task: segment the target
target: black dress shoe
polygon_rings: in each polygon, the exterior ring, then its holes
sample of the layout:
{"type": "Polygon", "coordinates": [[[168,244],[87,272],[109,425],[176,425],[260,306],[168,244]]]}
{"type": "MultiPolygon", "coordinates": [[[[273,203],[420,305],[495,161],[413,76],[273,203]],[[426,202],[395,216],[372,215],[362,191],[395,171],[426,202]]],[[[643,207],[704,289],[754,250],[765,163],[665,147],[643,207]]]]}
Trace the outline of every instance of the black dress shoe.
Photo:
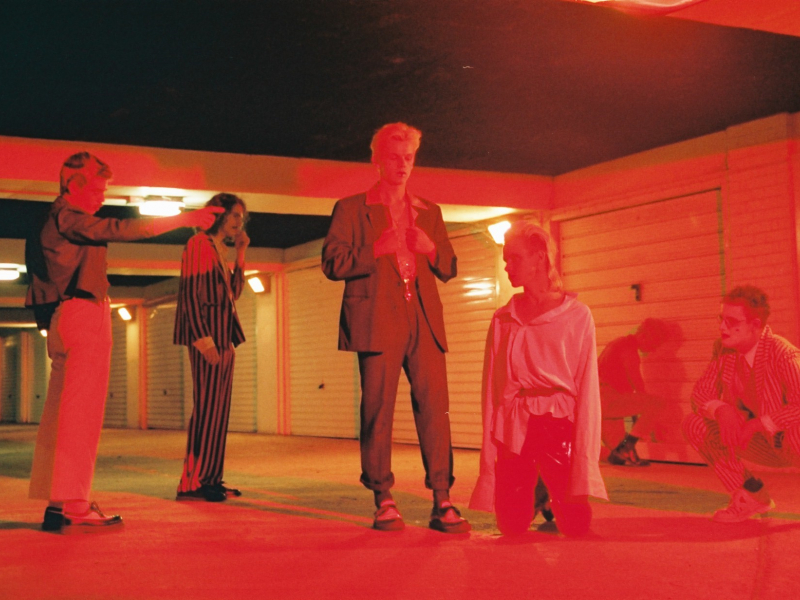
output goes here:
{"type": "Polygon", "coordinates": [[[241,497],[242,493],[239,489],[226,487],[223,482],[219,482],[221,483],[210,486],[218,490],[224,492],[228,496],[241,497]]]}
{"type": "Polygon", "coordinates": [[[96,503],[92,502],[85,513],[66,513],[61,509],[53,507],[47,507],[42,525],[44,531],[54,531],[68,532],[77,531],[86,532],[103,530],[109,527],[118,526],[123,524],[122,518],[118,515],[105,515],[96,503]]]}
{"type": "Polygon", "coordinates": [[[60,531],[64,524],[64,517],[62,509],[53,507],[47,507],[45,511],[42,526],[42,531],[60,531]]]}
{"type": "Polygon", "coordinates": [[[609,454],[607,459],[610,464],[619,466],[644,467],[651,465],[649,461],[640,458],[634,447],[618,447],[609,454]]]}
{"type": "Polygon", "coordinates": [[[176,496],[176,500],[181,501],[196,501],[219,502],[225,501],[227,498],[225,491],[220,489],[216,486],[206,485],[202,485],[199,489],[186,492],[178,492],[176,496]]]}

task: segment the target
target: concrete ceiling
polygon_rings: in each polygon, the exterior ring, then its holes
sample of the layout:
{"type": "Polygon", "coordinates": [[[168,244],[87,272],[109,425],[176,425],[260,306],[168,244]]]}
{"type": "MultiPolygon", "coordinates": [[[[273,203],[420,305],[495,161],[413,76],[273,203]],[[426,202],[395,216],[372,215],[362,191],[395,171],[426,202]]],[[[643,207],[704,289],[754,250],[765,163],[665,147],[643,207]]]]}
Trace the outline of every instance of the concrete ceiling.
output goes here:
{"type": "Polygon", "coordinates": [[[0,75],[4,90],[0,104],[0,135],[352,161],[368,161],[368,142],[374,129],[387,121],[404,120],[424,130],[420,164],[437,167],[553,175],[712,132],[774,113],[800,111],[800,38],[741,28],[797,23],[797,1],[707,0],[672,15],[734,24],[728,28],[679,18],[633,15],[598,6],[560,0],[327,0],[154,2],[85,0],[54,3],[33,0],[2,7],[5,33],[0,41],[0,75]]]}
{"type": "MultiPolygon", "coordinates": [[[[5,34],[0,39],[0,136],[367,163],[369,137],[383,123],[402,119],[424,130],[418,164],[426,167],[517,173],[551,177],[597,163],[717,131],[772,114],[800,111],[800,2],[793,0],[706,0],[666,16],[644,16],[567,0],[253,0],[141,1],[65,0],[61,2],[30,0],[24,3],[5,3],[0,12],[5,34]]],[[[317,239],[328,225],[319,205],[273,210],[275,203],[256,209],[250,229],[271,233],[257,244],[282,248],[317,239]]],[[[5,194],[0,203],[0,237],[22,238],[30,198],[5,194]]]]}

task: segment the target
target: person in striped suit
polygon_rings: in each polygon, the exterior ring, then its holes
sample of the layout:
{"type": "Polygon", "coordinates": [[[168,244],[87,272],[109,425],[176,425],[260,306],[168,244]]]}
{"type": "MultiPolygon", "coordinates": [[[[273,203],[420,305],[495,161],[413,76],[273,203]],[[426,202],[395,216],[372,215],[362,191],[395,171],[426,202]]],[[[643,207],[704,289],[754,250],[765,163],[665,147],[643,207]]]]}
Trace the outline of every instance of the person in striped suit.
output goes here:
{"type": "Polygon", "coordinates": [[[219,193],[205,205],[223,207],[224,211],[208,230],[199,232],[190,239],[183,251],[173,343],[187,346],[193,379],[193,411],[189,424],[186,456],[176,500],[224,501],[229,495],[240,496],[241,491],[223,486],[223,467],[231,401],[235,349],[245,338],[234,304],[241,294],[244,284],[245,253],[250,241],[243,228],[248,213],[243,199],[232,194],[219,193]],[[236,252],[235,265],[232,273],[228,263],[226,241],[233,241],[236,252]]]}
{"type": "Polygon", "coordinates": [[[783,338],[774,334],[766,323],[771,311],[767,295],[756,286],[741,286],[733,289],[723,297],[720,319],[720,343],[716,346],[713,359],[693,389],[692,402],[694,412],[687,416],[682,425],[688,442],[713,466],[715,473],[732,497],[728,506],[715,512],[712,519],[717,522],[730,523],[741,522],[770,510],[774,505],[762,481],[751,473],[743,461],[774,467],[786,467],[800,464],[800,350],[783,338]]]}

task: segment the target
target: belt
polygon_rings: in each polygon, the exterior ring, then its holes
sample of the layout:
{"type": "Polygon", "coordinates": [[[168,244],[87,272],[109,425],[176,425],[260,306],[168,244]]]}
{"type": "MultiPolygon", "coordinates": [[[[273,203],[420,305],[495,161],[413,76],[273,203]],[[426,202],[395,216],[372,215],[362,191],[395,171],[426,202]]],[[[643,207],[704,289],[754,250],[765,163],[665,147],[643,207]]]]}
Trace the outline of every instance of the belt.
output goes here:
{"type": "Polygon", "coordinates": [[[558,387],[552,388],[523,388],[518,391],[516,395],[519,397],[546,397],[554,395],[558,393],[564,393],[568,391],[564,388],[558,387]]]}

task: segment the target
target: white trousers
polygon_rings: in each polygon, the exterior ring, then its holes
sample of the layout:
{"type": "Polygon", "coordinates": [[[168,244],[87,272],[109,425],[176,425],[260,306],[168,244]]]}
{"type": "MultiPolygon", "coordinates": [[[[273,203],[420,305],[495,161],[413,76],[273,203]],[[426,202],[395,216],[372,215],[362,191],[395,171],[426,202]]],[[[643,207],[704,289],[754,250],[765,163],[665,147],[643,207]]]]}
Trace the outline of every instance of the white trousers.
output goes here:
{"type": "Polygon", "coordinates": [[[53,362],[46,400],[36,440],[29,492],[31,498],[58,501],[89,500],[108,387],[112,341],[109,302],[99,304],[83,299],[70,299],[60,304],[53,317],[47,341],[48,354],[53,362]]]}

